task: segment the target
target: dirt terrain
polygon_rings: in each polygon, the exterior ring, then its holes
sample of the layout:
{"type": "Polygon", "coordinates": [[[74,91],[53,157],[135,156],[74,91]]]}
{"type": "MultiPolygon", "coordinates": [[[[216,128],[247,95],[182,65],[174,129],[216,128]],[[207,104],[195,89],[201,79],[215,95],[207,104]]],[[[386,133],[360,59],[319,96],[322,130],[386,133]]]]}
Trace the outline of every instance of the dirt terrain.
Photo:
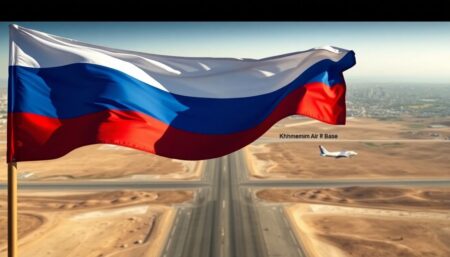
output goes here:
{"type": "Polygon", "coordinates": [[[332,125],[317,121],[312,119],[299,116],[290,116],[280,121],[263,135],[263,138],[279,138],[280,133],[293,134],[301,134],[322,133],[337,134],[339,139],[365,140],[376,139],[450,139],[450,117],[422,118],[406,118],[406,117],[394,119],[358,118],[352,117],[348,117],[345,125],[332,125]]]}
{"type": "Polygon", "coordinates": [[[250,175],[255,178],[271,178],[275,179],[290,178],[312,179],[331,178],[416,178],[435,177],[450,178],[450,164],[447,153],[450,152],[450,142],[421,142],[417,143],[409,142],[333,142],[287,142],[251,145],[246,148],[247,158],[249,164],[250,175]],[[323,143],[329,151],[351,150],[356,151],[359,155],[349,158],[339,158],[321,157],[318,146],[323,143]]]}
{"type": "MultiPolygon", "coordinates": [[[[129,148],[114,145],[99,144],[81,147],[60,158],[52,160],[23,162],[18,163],[19,177],[25,180],[31,181],[42,180],[64,180],[121,179],[138,180],[147,179],[160,179],[171,180],[178,179],[187,180],[198,179],[201,175],[201,170],[202,162],[192,161],[181,161],[163,157],[129,148]]],[[[0,154],[3,160],[0,164],[0,169],[6,170],[5,155],[6,148],[4,144],[0,144],[0,154]]],[[[0,181],[6,181],[6,173],[0,173],[0,181]]]]}
{"type": "Polygon", "coordinates": [[[419,257],[428,256],[445,257],[450,255],[450,218],[446,212],[390,211],[383,209],[345,207],[326,205],[301,204],[294,204],[285,208],[296,235],[302,242],[310,256],[319,257],[363,257],[367,256],[382,257],[419,257]]]}
{"type": "Polygon", "coordinates": [[[316,179],[343,178],[347,179],[368,178],[434,178],[439,177],[450,178],[450,164],[447,153],[450,152],[450,117],[439,118],[407,118],[395,120],[381,120],[365,118],[349,118],[345,126],[330,125],[314,120],[301,118],[297,119],[290,117],[279,122],[263,136],[245,149],[251,177],[259,179],[283,179],[287,178],[316,179]],[[323,145],[330,151],[353,150],[359,154],[350,158],[333,158],[320,156],[319,145],[323,145]],[[310,138],[297,139],[279,138],[283,135],[309,135],[310,138]],[[336,135],[336,139],[312,138],[312,134],[321,135],[336,135]]]}
{"type": "Polygon", "coordinates": [[[382,257],[413,257],[430,256],[443,257],[450,256],[450,188],[404,188],[382,187],[347,187],[345,188],[306,189],[267,189],[259,191],[256,195],[262,200],[272,202],[282,202],[286,203],[285,211],[291,222],[293,230],[310,256],[319,257],[363,257],[367,256],[382,257]]]}
{"type": "Polygon", "coordinates": [[[356,187],[332,188],[296,189],[266,189],[258,191],[256,194],[258,198],[268,201],[277,202],[290,202],[294,203],[299,202],[304,203],[325,204],[377,208],[390,208],[412,210],[428,210],[432,209],[437,210],[450,210],[450,188],[427,188],[385,187],[356,187]]]}
{"type": "MultiPolygon", "coordinates": [[[[47,192],[27,192],[21,194],[19,198],[19,238],[20,256],[30,256],[34,257],[45,256],[90,256],[94,257],[107,256],[128,256],[133,255],[159,256],[168,235],[170,226],[175,216],[175,210],[172,204],[190,201],[193,196],[193,191],[131,191],[93,192],[72,192],[63,194],[47,192]]],[[[6,211],[6,197],[4,193],[0,197],[0,234],[6,235],[7,224],[6,211]]],[[[7,238],[2,236],[0,240],[0,256],[6,256],[7,238]]]]}

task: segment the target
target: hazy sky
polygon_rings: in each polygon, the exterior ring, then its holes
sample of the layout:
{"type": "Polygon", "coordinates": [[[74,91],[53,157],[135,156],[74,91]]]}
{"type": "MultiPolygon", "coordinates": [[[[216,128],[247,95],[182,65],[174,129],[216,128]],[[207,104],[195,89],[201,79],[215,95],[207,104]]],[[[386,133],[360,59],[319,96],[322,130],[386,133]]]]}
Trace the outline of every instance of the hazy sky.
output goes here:
{"type": "Polygon", "coordinates": [[[29,28],[89,43],[130,50],[167,55],[221,57],[261,58],[291,52],[306,50],[317,46],[331,45],[355,51],[357,64],[352,68],[344,73],[348,84],[353,81],[378,82],[426,82],[450,85],[450,22],[411,22],[405,23],[395,22],[198,22],[56,22],[0,22],[0,82],[7,79],[9,47],[8,25],[12,23],[29,28]]]}

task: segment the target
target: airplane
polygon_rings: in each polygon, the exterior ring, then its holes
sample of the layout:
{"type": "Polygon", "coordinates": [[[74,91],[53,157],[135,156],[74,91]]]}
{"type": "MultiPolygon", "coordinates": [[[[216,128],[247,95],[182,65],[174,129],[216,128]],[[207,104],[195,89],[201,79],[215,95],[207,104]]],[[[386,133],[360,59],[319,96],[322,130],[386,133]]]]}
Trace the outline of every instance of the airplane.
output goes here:
{"type": "Polygon", "coordinates": [[[320,152],[320,156],[325,157],[326,157],[345,158],[343,157],[348,158],[353,156],[358,154],[357,153],[353,151],[344,151],[330,152],[325,149],[326,148],[321,145],[319,145],[320,152]]]}

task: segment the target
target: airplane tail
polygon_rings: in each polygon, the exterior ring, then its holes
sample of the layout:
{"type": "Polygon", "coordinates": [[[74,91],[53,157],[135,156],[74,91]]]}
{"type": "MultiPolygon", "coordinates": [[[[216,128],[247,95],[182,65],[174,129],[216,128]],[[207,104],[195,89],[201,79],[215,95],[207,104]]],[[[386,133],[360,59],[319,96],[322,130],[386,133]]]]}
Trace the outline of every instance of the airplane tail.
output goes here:
{"type": "Polygon", "coordinates": [[[321,155],[327,154],[329,152],[325,149],[326,148],[321,145],[319,145],[319,147],[321,155]]]}

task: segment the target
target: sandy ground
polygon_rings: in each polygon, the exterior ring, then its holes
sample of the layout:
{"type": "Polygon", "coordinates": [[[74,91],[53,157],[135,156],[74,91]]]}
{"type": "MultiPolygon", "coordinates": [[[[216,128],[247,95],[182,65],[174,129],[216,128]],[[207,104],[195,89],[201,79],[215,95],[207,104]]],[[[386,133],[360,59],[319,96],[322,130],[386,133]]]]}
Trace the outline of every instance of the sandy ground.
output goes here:
{"type": "Polygon", "coordinates": [[[314,179],[327,178],[393,178],[450,177],[450,164],[446,153],[450,151],[450,141],[446,140],[450,137],[450,117],[430,118],[406,118],[394,120],[382,120],[366,118],[348,118],[346,126],[338,126],[326,124],[315,120],[302,118],[296,119],[288,117],[279,122],[257,141],[245,148],[251,174],[255,178],[270,178],[274,179],[293,178],[310,178],[314,179]],[[357,140],[352,142],[338,141],[333,139],[321,140],[308,139],[303,142],[291,142],[287,139],[283,139],[278,143],[266,143],[266,139],[277,139],[282,134],[338,134],[337,140],[357,140]],[[330,151],[351,150],[357,151],[359,155],[350,159],[344,158],[339,159],[320,157],[318,147],[319,143],[323,145],[330,151]],[[419,143],[397,141],[396,140],[423,139],[429,140],[419,143]],[[392,142],[366,142],[358,140],[395,140],[392,142]],[[432,128],[433,125],[444,125],[440,128],[432,128]]]}
{"type": "Polygon", "coordinates": [[[286,208],[289,217],[295,228],[295,233],[302,242],[309,256],[320,257],[361,257],[365,256],[378,257],[419,257],[426,256],[445,257],[450,255],[450,218],[447,214],[435,215],[429,212],[424,215],[415,215],[415,212],[405,211],[393,211],[387,213],[383,210],[341,207],[303,204],[296,204],[286,208]]]}
{"type": "Polygon", "coordinates": [[[285,208],[285,212],[291,221],[294,232],[310,256],[319,257],[345,257],[352,256],[395,257],[399,256],[408,257],[430,256],[443,257],[450,256],[450,188],[423,188],[419,189],[405,188],[378,188],[348,187],[348,188],[281,190],[263,190],[258,192],[257,196],[267,201],[288,202],[285,208]]]}
{"type": "MultiPolygon", "coordinates": [[[[172,204],[190,201],[193,196],[193,191],[119,191],[90,193],[86,192],[75,192],[62,194],[45,192],[31,192],[27,191],[19,196],[19,244],[20,256],[30,256],[34,257],[45,256],[86,256],[90,257],[123,256],[159,256],[170,231],[170,228],[175,216],[175,210],[172,204]]],[[[6,200],[5,195],[0,195],[0,233],[6,236],[6,200]]],[[[2,236],[0,240],[0,256],[6,256],[6,237],[2,236]]]]}
{"type": "Polygon", "coordinates": [[[330,188],[298,189],[266,189],[258,191],[256,194],[258,198],[268,201],[277,202],[284,202],[338,205],[361,207],[413,210],[434,210],[438,211],[445,210],[450,210],[450,188],[420,188],[394,187],[356,187],[330,188]]]}
{"type": "Polygon", "coordinates": [[[355,118],[351,117],[347,119],[346,125],[332,125],[320,122],[316,120],[307,118],[296,119],[289,117],[280,121],[263,135],[264,138],[279,138],[279,133],[294,134],[329,133],[338,134],[339,139],[394,139],[444,139],[450,137],[450,117],[422,118],[403,118],[384,120],[369,118],[355,118]],[[432,125],[443,125],[447,127],[433,128],[432,125]]]}
{"type": "MultiPolygon", "coordinates": [[[[60,158],[52,160],[41,161],[21,162],[18,165],[20,177],[29,181],[38,180],[42,181],[75,179],[80,180],[105,179],[127,179],[131,180],[154,179],[175,180],[173,179],[192,180],[200,178],[201,176],[203,161],[186,161],[171,159],[124,147],[114,145],[98,144],[79,148],[60,158]]],[[[0,164],[0,170],[6,170],[5,155],[5,143],[0,144],[0,154],[3,159],[0,164]]],[[[6,181],[6,172],[0,172],[0,181],[6,181]]]]}
{"type": "Polygon", "coordinates": [[[249,165],[250,175],[256,178],[309,178],[313,179],[342,178],[416,178],[435,177],[450,178],[450,163],[447,158],[450,151],[450,142],[427,142],[417,143],[395,142],[317,142],[287,142],[283,143],[257,144],[245,148],[249,165]],[[353,150],[359,154],[351,158],[333,158],[321,157],[318,147],[319,143],[325,145],[329,151],[353,150]]]}
{"type": "Polygon", "coordinates": [[[251,176],[255,178],[269,178],[274,179],[293,178],[310,179],[345,178],[410,178],[441,177],[450,178],[450,164],[447,154],[450,150],[450,120],[450,116],[441,118],[429,118],[425,119],[411,118],[400,120],[381,120],[365,118],[350,118],[345,126],[338,126],[326,124],[312,119],[300,119],[286,118],[275,125],[261,138],[245,148],[251,176]],[[337,139],[320,140],[308,139],[302,142],[278,138],[281,133],[288,134],[332,134],[338,135],[337,139]],[[321,157],[318,146],[322,144],[330,151],[353,150],[359,154],[351,158],[331,158],[321,157]],[[400,141],[411,139],[426,139],[425,141],[417,142],[400,141]],[[278,142],[266,142],[269,138],[278,139],[278,142]],[[440,128],[431,128],[437,124],[445,126],[440,128]],[[392,141],[364,141],[362,140],[394,140],[392,141]]]}

